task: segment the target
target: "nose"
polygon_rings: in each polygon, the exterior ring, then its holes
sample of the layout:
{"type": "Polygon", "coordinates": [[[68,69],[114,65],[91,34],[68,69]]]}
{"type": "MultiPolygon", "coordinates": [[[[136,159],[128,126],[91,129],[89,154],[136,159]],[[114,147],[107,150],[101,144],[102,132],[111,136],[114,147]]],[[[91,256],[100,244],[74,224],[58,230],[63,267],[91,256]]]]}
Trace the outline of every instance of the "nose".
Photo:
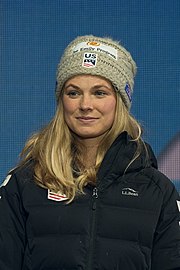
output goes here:
{"type": "Polygon", "coordinates": [[[81,99],[80,100],[80,110],[84,111],[88,111],[93,109],[93,105],[92,98],[90,95],[82,95],[81,99]]]}

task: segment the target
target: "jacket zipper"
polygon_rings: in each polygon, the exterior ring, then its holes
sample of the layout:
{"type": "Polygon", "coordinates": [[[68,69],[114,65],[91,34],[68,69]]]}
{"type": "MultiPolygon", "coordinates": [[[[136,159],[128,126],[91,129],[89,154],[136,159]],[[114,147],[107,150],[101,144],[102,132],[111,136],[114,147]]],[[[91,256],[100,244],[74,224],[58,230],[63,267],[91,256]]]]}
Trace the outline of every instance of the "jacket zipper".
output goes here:
{"type": "Polygon", "coordinates": [[[97,187],[94,187],[92,193],[92,218],[91,223],[90,240],[90,246],[89,250],[88,263],[87,270],[92,270],[93,259],[94,243],[95,233],[96,217],[96,205],[98,197],[98,191],[97,187]]]}

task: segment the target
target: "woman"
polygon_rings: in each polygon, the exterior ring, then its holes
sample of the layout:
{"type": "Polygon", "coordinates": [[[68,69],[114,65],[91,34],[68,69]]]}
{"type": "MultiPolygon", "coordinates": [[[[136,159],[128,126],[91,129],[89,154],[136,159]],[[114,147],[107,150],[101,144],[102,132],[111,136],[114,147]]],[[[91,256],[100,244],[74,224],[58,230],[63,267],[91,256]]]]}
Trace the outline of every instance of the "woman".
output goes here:
{"type": "Polygon", "coordinates": [[[66,49],[58,66],[56,95],[57,99],[57,108],[55,116],[48,125],[29,139],[22,152],[22,160],[16,169],[12,170],[2,185],[0,192],[0,269],[7,270],[92,270],[96,269],[103,270],[147,270],[174,270],[180,269],[180,245],[179,217],[180,199],[172,183],[162,174],[157,169],[156,160],[149,146],[143,142],[141,135],[142,131],[139,124],[129,111],[130,110],[136,65],[131,56],[119,43],[109,38],[102,38],[91,36],[81,36],[72,41],[66,49]]]}

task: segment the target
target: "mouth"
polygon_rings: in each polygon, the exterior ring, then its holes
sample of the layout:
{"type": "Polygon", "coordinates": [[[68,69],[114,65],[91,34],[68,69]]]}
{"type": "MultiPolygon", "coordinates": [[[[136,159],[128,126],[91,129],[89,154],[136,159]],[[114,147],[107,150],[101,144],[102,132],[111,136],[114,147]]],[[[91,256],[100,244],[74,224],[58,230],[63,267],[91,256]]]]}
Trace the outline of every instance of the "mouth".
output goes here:
{"type": "Polygon", "coordinates": [[[99,119],[97,117],[83,116],[78,116],[80,117],[76,117],[76,119],[89,120],[99,119]]]}
{"type": "Polygon", "coordinates": [[[82,122],[87,122],[88,123],[89,122],[93,122],[97,120],[98,118],[97,117],[83,116],[78,116],[80,117],[76,117],[76,119],[82,122]]]}

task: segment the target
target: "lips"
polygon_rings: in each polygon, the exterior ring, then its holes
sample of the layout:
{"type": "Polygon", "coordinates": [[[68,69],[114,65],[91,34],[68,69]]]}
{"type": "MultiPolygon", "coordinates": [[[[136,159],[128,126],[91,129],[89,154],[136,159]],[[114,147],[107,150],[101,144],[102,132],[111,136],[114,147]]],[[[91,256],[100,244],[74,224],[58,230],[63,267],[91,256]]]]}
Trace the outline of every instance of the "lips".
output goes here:
{"type": "Polygon", "coordinates": [[[80,116],[75,118],[77,119],[77,120],[83,123],[91,123],[95,122],[98,118],[96,117],[84,116],[80,116]]]}
{"type": "Polygon", "coordinates": [[[87,116],[78,116],[80,117],[75,117],[80,120],[82,119],[83,120],[94,120],[99,118],[87,116]]]}

